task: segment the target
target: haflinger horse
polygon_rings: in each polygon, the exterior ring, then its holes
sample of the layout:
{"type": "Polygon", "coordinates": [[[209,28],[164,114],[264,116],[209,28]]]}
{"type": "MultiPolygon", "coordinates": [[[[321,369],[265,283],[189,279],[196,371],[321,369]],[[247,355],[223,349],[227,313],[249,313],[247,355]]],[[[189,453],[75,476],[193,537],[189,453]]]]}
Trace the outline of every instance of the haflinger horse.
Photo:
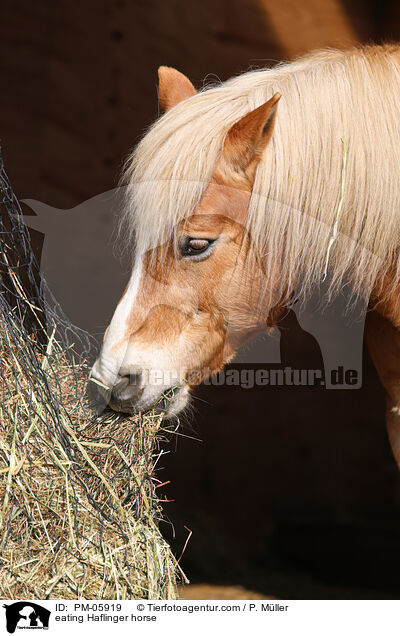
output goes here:
{"type": "Polygon", "coordinates": [[[305,297],[328,277],[327,304],[350,285],[355,297],[369,299],[365,338],[387,395],[387,426],[394,454],[400,465],[400,127],[399,123],[400,45],[357,47],[349,51],[323,50],[268,70],[255,70],[197,92],[189,79],[173,68],[159,68],[159,104],[164,113],[150,128],[127,161],[123,179],[128,189],[122,217],[125,240],[135,254],[132,275],[105,334],[100,354],[92,369],[91,378],[95,394],[114,409],[130,413],[156,408],[173,417],[186,407],[192,387],[230,362],[243,342],[274,325],[295,293],[305,297]]]}

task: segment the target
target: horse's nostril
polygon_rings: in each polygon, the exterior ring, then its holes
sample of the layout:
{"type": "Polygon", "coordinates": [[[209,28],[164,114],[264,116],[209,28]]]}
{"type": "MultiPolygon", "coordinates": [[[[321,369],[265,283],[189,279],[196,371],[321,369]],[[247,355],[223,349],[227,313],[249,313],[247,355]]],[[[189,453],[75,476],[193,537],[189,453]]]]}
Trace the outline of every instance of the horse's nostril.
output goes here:
{"type": "Polygon", "coordinates": [[[142,374],[139,372],[133,372],[135,373],[126,374],[118,377],[118,379],[113,388],[112,393],[115,398],[122,400],[132,400],[138,395],[141,390],[141,380],[142,374]]]}
{"type": "Polygon", "coordinates": [[[122,392],[129,384],[130,375],[126,375],[124,376],[118,376],[118,380],[115,383],[113,387],[113,393],[122,392]]]}

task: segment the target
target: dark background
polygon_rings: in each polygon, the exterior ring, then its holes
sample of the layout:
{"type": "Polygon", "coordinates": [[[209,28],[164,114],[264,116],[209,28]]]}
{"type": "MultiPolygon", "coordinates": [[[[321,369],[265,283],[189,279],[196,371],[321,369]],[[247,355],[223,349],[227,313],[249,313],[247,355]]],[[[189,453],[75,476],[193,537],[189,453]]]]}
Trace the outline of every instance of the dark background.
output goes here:
{"type": "MultiPolygon", "coordinates": [[[[364,387],[357,391],[326,391],[315,388],[258,388],[200,387],[195,403],[196,415],[181,433],[198,439],[175,436],[166,449],[159,480],[172,482],[162,492],[171,502],[164,506],[168,522],[162,526],[178,557],[190,528],[193,533],[181,562],[191,581],[243,585],[260,592],[294,598],[400,598],[400,478],[390,451],[384,426],[384,395],[368,356],[364,355],[364,387]]],[[[70,0],[42,0],[35,2],[3,0],[0,12],[0,134],[8,171],[18,197],[38,199],[58,208],[70,208],[115,186],[122,160],[157,115],[156,70],[160,64],[175,66],[187,74],[198,87],[210,73],[224,80],[234,74],[324,46],[344,47],[356,42],[391,40],[400,37],[400,7],[395,1],[327,0],[151,0],[147,2],[116,0],[77,3],[70,0]]],[[[293,323],[281,326],[284,365],[301,358],[307,367],[319,353],[316,345],[293,323]]],[[[104,312],[95,324],[101,332],[115,307],[109,297],[118,297],[124,278],[123,271],[113,287],[105,289],[104,312]]],[[[99,220],[107,230],[112,227],[112,217],[99,220]]],[[[96,252],[96,241],[88,241],[87,250],[96,252]]],[[[100,276],[95,267],[90,275],[100,276]]]]}

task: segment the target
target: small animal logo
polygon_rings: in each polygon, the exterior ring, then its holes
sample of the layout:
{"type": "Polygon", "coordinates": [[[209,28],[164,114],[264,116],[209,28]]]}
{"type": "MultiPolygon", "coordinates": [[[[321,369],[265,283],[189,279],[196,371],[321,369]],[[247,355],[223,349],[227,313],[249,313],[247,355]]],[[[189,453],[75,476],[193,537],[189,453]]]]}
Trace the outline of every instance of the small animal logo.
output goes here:
{"type": "Polygon", "coordinates": [[[16,629],[48,629],[50,616],[51,612],[47,609],[35,603],[28,601],[19,601],[11,604],[4,604],[6,616],[6,628],[8,633],[13,634],[16,629]]]}

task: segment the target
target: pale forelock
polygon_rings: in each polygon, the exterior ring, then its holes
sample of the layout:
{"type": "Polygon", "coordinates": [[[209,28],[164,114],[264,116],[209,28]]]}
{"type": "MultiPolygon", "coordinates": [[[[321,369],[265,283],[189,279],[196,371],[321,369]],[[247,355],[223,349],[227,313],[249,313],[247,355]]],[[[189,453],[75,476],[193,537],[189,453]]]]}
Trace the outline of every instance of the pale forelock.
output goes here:
{"type": "Polygon", "coordinates": [[[301,280],[302,290],[307,291],[316,280],[321,280],[328,265],[331,294],[350,280],[356,293],[368,295],[377,276],[391,266],[395,273],[393,285],[400,283],[400,132],[398,109],[400,90],[400,47],[388,46],[356,49],[349,52],[325,50],[272,69],[252,71],[205,90],[174,107],[154,124],[128,159],[123,178],[128,187],[122,222],[129,240],[135,239],[136,249],[141,252],[161,244],[170,238],[180,220],[190,215],[206,190],[228,128],[246,113],[262,104],[277,91],[281,92],[275,131],[258,167],[249,209],[248,229],[262,257],[266,272],[273,271],[279,258],[282,286],[290,288],[301,280]],[[335,223],[338,229],[338,237],[332,242],[335,223]],[[346,155],[346,171],[342,179],[344,155],[346,155]]]}

